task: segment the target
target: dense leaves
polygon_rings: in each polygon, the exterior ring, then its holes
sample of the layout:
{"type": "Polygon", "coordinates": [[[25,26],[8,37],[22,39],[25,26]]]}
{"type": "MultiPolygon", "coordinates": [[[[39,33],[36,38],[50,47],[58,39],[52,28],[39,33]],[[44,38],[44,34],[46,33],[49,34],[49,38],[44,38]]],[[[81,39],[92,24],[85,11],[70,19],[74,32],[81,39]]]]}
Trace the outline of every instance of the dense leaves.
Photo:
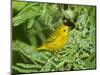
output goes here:
{"type": "Polygon", "coordinates": [[[19,2],[13,1],[12,4],[12,47],[12,65],[13,73],[27,73],[40,72],[59,71],[77,70],[90,69],[95,69],[96,67],[96,15],[95,10],[96,12],[96,8],[95,6],[91,6],[73,5],[54,4],[44,3],[35,3],[23,2],[19,2]],[[62,21],[63,16],[71,20],[75,25],[75,26],[74,30],[70,31],[70,36],[68,44],[61,50],[58,52],[57,53],[53,52],[45,51],[41,51],[41,52],[36,49],[41,43],[42,42],[46,40],[49,34],[50,33],[54,31],[56,26],[60,24],[62,21]]]}

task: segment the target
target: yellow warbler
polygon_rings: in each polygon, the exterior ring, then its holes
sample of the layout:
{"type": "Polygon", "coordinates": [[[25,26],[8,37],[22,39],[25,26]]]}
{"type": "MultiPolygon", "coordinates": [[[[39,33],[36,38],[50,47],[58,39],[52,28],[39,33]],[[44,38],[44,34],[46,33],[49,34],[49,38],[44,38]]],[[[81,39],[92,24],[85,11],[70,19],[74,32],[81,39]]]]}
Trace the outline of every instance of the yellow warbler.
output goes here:
{"type": "Polygon", "coordinates": [[[71,21],[69,22],[65,20],[64,23],[63,23],[55,29],[55,31],[48,37],[47,41],[42,43],[42,45],[37,49],[39,50],[43,50],[56,51],[56,52],[63,48],[64,46],[68,41],[69,35],[69,31],[71,27],[71,30],[74,26],[74,25],[71,21]]]}

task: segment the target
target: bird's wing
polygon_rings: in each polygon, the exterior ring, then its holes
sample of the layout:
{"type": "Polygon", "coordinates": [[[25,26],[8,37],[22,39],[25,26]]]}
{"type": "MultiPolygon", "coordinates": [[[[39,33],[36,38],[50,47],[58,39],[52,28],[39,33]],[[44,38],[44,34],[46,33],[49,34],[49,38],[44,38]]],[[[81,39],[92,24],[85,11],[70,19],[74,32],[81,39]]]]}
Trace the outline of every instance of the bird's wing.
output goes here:
{"type": "Polygon", "coordinates": [[[58,35],[54,33],[50,35],[46,42],[52,42],[56,40],[58,36],[56,36],[58,35]]]}

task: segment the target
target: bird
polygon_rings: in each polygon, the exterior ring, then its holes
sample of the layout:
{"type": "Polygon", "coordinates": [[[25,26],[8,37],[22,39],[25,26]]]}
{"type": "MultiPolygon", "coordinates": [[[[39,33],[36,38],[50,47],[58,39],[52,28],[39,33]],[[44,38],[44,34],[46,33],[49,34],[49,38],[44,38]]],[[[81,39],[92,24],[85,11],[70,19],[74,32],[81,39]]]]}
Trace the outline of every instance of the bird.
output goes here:
{"type": "Polygon", "coordinates": [[[57,52],[63,48],[68,42],[69,38],[69,31],[73,29],[75,26],[73,22],[67,19],[68,20],[64,20],[63,23],[61,23],[57,28],[56,26],[55,31],[50,34],[46,41],[41,44],[40,47],[36,48],[40,51],[43,50],[47,50],[53,52],[57,52]]]}

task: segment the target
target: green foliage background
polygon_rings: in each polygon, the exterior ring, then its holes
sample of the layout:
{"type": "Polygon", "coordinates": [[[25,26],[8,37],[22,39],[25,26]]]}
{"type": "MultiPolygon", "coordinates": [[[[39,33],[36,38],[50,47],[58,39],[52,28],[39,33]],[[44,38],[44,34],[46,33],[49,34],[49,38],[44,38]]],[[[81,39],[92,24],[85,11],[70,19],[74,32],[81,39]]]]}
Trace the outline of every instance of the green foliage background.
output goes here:
{"type": "Polygon", "coordinates": [[[41,72],[60,71],[79,70],[91,69],[95,69],[96,67],[96,7],[94,6],[73,5],[65,4],[67,5],[59,4],[40,3],[30,2],[19,2],[13,1],[12,4],[12,69],[13,73],[26,73],[41,72]],[[40,52],[35,49],[42,43],[40,42],[42,42],[46,40],[48,35],[56,29],[54,28],[62,22],[63,15],[64,16],[69,19],[72,20],[75,25],[75,26],[74,30],[70,31],[70,38],[68,44],[62,50],[57,53],[56,54],[48,51],[44,51],[40,52]]]}

